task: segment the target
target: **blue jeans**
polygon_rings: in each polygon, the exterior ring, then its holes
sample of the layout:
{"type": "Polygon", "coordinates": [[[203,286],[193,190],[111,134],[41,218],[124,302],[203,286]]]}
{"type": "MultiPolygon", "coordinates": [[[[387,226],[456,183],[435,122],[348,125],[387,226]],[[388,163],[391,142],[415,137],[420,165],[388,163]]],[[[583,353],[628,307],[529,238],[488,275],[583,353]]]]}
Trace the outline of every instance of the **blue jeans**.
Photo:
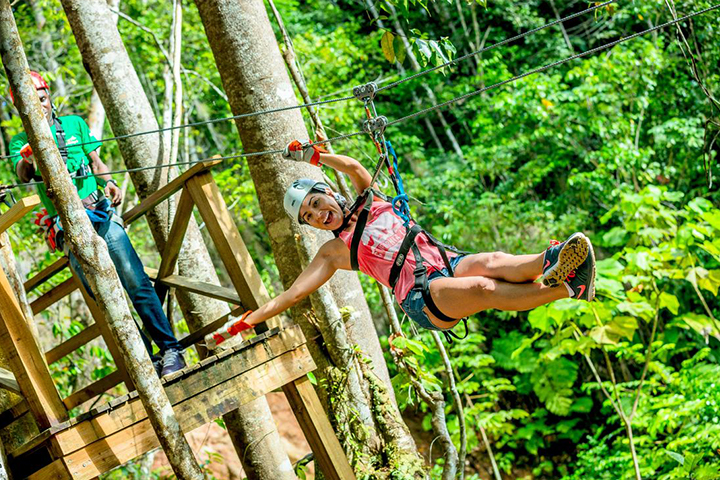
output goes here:
{"type": "MultiPolygon", "coordinates": [[[[142,262],[134,249],[124,228],[110,220],[103,222],[92,222],[97,233],[107,244],[111,259],[116,269],[123,287],[128,294],[135,309],[148,333],[159,349],[161,354],[169,349],[182,350],[181,346],[175,337],[169,322],[151,282],[144,270],[142,262]]],[[[68,251],[68,256],[71,268],[80,279],[88,292],[94,298],[78,261],[72,253],[68,251]]],[[[140,330],[141,337],[149,353],[152,354],[152,347],[146,335],[140,330]]]]}
{"type": "MultiPolygon", "coordinates": [[[[442,329],[434,325],[428,316],[423,310],[426,304],[422,295],[422,292],[413,288],[408,293],[406,297],[401,303],[401,307],[408,317],[421,327],[429,330],[442,331],[442,329]]],[[[449,272],[446,267],[441,270],[437,270],[429,274],[428,279],[428,285],[435,279],[441,276],[449,277],[449,272]]],[[[454,271],[459,263],[464,257],[464,255],[459,255],[448,260],[454,271]]]]}

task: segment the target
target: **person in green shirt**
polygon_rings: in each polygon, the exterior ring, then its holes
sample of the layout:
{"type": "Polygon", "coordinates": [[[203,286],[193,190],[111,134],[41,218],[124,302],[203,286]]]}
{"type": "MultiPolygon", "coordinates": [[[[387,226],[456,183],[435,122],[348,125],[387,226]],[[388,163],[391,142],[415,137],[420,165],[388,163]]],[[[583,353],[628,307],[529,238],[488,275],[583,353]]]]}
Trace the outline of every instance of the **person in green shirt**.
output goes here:
{"type": "MultiPolygon", "coordinates": [[[[104,239],[121,281],[146,329],[159,349],[159,355],[153,357],[153,362],[159,375],[164,376],[184,368],[185,364],[181,346],[175,337],[155,290],[146,273],[142,264],[125,231],[120,218],[115,214],[114,209],[122,200],[122,191],[109,173],[108,166],[99,158],[98,151],[101,145],[93,136],[84,120],[78,116],[57,116],[53,108],[49,86],[40,74],[31,72],[41,105],[61,154],[94,227],[99,236],[104,239]]],[[[70,266],[90,293],[86,278],[75,256],[65,248],[62,228],[56,210],[47,195],[45,186],[38,183],[38,192],[46,211],[39,215],[37,223],[46,230],[51,248],[64,250],[69,259],[70,266]]],[[[12,137],[9,147],[16,173],[22,182],[42,181],[35,165],[35,160],[27,141],[27,134],[23,132],[12,137]]],[[[141,335],[148,351],[152,354],[152,346],[141,330],[141,335]]]]}

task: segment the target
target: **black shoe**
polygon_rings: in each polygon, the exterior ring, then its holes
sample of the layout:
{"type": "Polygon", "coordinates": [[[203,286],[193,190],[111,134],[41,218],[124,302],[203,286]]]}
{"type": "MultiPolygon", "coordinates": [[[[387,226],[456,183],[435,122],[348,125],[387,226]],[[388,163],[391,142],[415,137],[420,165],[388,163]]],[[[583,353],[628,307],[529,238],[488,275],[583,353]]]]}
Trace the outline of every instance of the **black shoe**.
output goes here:
{"type": "Polygon", "coordinates": [[[154,368],[159,378],[161,376],[162,368],[162,356],[158,355],[151,355],[151,360],[154,368]]]}
{"type": "Polygon", "coordinates": [[[162,358],[162,363],[161,378],[183,369],[187,365],[183,357],[182,352],[177,350],[170,349],[165,351],[162,358]]]}
{"type": "Polygon", "coordinates": [[[569,297],[590,302],[595,298],[595,288],[594,284],[596,271],[594,252],[591,245],[586,259],[579,267],[568,276],[564,283],[570,295],[569,297]]]}
{"type": "Polygon", "coordinates": [[[561,285],[566,281],[567,277],[585,261],[591,248],[590,240],[582,234],[578,232],[570,236],[565,242],[559,243],[555,241],[551,241],[551,245],[546,251],[544,259],[543,274],[542,283],[548,286],[553,287],[561,285]]]}

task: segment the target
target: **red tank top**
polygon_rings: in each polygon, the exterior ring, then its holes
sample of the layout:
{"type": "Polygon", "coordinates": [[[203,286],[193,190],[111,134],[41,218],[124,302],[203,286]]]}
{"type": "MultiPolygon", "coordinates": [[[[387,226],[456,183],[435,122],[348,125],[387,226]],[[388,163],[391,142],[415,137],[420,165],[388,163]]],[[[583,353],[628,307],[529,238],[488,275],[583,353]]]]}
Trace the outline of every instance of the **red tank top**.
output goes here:
{"type": "MultiPolygon", "coordinates": [[[[358,249],[358,263],[360,271],[370,276],[385,286],[390,288],[389,277],[393,262],[404,238],[406,231],[402,219],[393,212],[391,204],[384,201],[374,200],[358,249]]],[[[413,271],[416,264],[414,256],[410,249],[395,287],[395,297],[400,305],[414,285],[414,278],[413,271]]],[[[415,240],[425,261],[429,273],[446,267],[437,248],[429,243],[425,235],[420,233],[415,240]]],[[[339,236],[350,249],[354,229],[341,232],[339,236]]],[[[448,258],[452,258],[457,255],[452,252],[447,252],[448,258]]]]}

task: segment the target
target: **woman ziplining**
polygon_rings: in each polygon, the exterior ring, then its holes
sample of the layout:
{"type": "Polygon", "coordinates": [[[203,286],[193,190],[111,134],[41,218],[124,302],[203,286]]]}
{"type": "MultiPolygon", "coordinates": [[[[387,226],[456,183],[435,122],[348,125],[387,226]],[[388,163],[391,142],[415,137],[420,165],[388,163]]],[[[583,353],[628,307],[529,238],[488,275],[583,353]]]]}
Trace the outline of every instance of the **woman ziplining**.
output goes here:
{"type": "Polygon", "coordinates": [[[359,161],[347,156],[330,154],[315,145],[306,145],[295,140],[286,147],[283,156],[315,165],[325,165],[347,175],[360,198],[352,208],[343,196],[333,191],[326,183],[309,179],[296,179],[287,190],[284,200],[285,210],[294,220],[318,229],[334,232],[336,237],[322,245],[315,257],[287,290],[256,310],[246,312],[239,320],[233,319],[216,332],[206,337],[206,345],[211,349],[231,337],[287,310],[314,292],[329,280],[337,270],[359,270],[391,289],[403,311],[422,328],[448,332],[462,319],[488,309],[524,311],[564,298],[592,301],[594,296],[595,260],[591,241],[581,233],[574,233],[564,243],[554,242],[544,252],[526,255],[513,255],[500,252],[465,254],[449,251],[412,221],[397,214],[391,203],[382,199],[373,201],[372,176],[359,161]]]}

